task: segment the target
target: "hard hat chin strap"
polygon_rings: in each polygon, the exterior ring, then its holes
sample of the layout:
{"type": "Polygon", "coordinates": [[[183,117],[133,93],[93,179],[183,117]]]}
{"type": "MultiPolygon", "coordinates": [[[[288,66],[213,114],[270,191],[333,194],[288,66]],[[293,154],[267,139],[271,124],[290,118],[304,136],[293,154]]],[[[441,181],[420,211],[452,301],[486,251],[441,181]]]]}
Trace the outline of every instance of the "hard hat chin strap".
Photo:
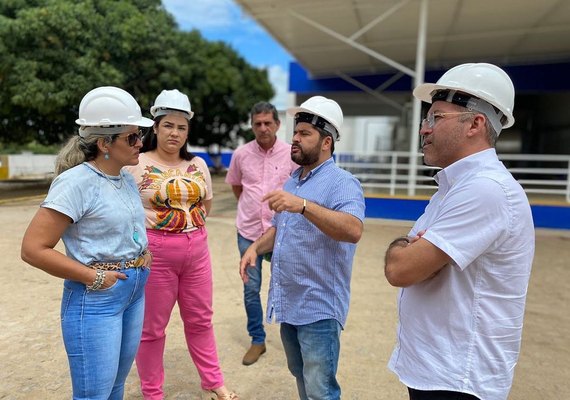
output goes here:
{"type": "Polygon", "coordinates": [[[503,113],[487,102],[483,100],[465,93],[459,92],[456,90],[439,90],[432,94],[432,103],[436,101],[444,101],[461,106],[465,107],[471,111],[475,111],[484,114],[491,124],[497,135],[499,135],[502,129],[502,120],[507,118],[503,113]]]}

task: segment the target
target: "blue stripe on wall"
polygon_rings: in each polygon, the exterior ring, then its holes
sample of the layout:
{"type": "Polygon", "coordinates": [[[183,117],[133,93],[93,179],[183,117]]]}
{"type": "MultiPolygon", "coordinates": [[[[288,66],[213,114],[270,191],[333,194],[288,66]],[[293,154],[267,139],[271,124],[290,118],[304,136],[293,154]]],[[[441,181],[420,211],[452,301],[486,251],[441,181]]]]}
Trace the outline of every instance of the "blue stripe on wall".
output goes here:
{"type": "MultiPolygon", "coordinates": [[[[206,152],[194,151],[192,151],[193,154],[200,157],[204,159],[208,167],[213,167],[214,163],[211,156],[206,152]]],[[[231,160],[232,152],[225,152],[225,151],[220,154],[221,158],[221,162],[224,167],[228,168],[231,160]]]]}
{"type": "MultiPolygon", "coordinates": [[[[367,197],[365,200],[367,218],[377,218],[414,221],[420,217],[428,203],[428,200],[407,199],[395,198],[373,198],[367,197]]],[[[540,228],[563,229],[570,229],[570,205],[566,206],[544,205],[531,205],[535,228],[540,228]]]]}
{"type": "Polygon", "coordinates": [[[379,218],[403,220],[416,220],[423,212],[428,203],[428,200],[405,199],[395,198],[375,198],[365,197],[366,213],[366,217],[371,218],[379,218]]]}
{"type": "MultiPolygon", "coordinates": [[[[502,66],[512,79],[518,93],[529,92],[557,92],[570,90],[570,75],[568,71],[570,67],[570,62],[558,62],[557,63],[526,65],[506,65],[502,66]]],[[[322,78],[311,78],[305,69],[298,62],[291,62],[289,68],[289,91],[306,94],[322,92],[340,91],[357,92],[362,90],[345,80],[338,77],[322,78]]],[[[380,86],[393,77],[395,71],[387,73],[354,75],[352,78],[367,86],[372,88],[380,86]]],[[[410,92],[414,84],[409,76],[405,75],[393,83],[389,87],[385,88],[385,92],[410,92]]],[[[436,82],[447,69],[425,71],[425,82],[436,82]]]]}
{"type": "Polygon", "coordinates": [[[535,227],[562,229],[570,229],[570,206],[539,205],[531,205],[532,212],[534,220],[535,227]]]}

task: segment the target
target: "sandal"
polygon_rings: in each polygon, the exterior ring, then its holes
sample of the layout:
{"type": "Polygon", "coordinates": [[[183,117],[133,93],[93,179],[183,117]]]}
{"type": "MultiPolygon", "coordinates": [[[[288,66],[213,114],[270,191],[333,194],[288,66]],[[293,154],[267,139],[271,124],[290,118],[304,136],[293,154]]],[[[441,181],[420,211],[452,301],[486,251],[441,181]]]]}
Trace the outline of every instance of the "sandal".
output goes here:
{"type": "Polygon", "coordinates": [[[238,396],[235,392],[231,391],[226,394],[219,394],[214,390],[204,390],[204,393],[203,400],[239,400],[238,396]]]}

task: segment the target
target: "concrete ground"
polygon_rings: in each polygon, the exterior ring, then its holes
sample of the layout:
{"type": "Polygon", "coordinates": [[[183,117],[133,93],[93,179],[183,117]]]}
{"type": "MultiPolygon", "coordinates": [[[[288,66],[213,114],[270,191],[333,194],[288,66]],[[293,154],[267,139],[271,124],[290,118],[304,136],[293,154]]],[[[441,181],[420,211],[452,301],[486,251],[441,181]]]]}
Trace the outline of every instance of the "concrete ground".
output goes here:
{"type": "MultiPolygon", "coordinates": [[[[0,198],[0,223],[3,228],[0,243],[1,264],[0,273],[0,366],[0,400],[56,400],[70,398],[70,383],[66,357],[61,338],[59,312],[62,281],[25,264],[19,258],[20,244],[24,231],[44,195],[29,197],[33,192],[20,196],[16,192],[0,198]]],[[[369,220],[365,221],[365,231],[355,256],[351,306],[347,324],[341,338],[342,347],[338,376],[345,399],[407,399],[405,388],[386,367],[395,339],[397,290],[386,283],[383,274],[383,256],[388,243],[395,237],[406,233],[412,222],[369,220]]],[[[268,325],[267,352],[258,363],[248,367],[241,365],[241,359],[249,344],[245,323],[234,223],[236,202],[221,177],[215,177],[214,209],[207,222],[214,272],[214,322],[219,354],[227,385],[239,393],[241,399],[297,399],[294,380],[287,370],[277,325],[268,325]]],[[[515,373],[515,379],[509,400],[570,399],[569,375],[570,343],[568,339],[570,328],[570,231],[537,230],[537,250],[529,289],[521,354],[515,373]]],[[[167,399],[200,399],[200,387],[197,374],[187,352],[179,316],[175,309],[169,326],[165,358],[167,399]]],[[[127,380],[126,399],[142,399],[135,367],[127,380]]],[[[265,268],[263,298],[265,302],[269,277],[267,264],[265,268]]]]}

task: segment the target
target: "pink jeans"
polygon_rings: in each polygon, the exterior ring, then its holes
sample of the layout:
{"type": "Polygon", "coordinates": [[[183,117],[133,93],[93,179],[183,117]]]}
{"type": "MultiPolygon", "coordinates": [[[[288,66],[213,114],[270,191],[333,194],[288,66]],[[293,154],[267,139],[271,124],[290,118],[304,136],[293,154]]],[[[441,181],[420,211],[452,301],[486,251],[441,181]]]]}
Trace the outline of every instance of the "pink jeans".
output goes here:
{"type": "Polygon", "coordinates": [[[223,377],[219,364],[212,322],[212,271],[205,227],[192,232],[175,234],[157,230],[147,230],[149,248],[153,254],[153,262],[150,275],[145,290],[145,314],[141,342],[136,358],[136,364],[141,383],[142,394],[145,400],[164,399],[163,390],[164,375],[163,356],[166,336],[165,331],[173,308],[177,300],[184,326],[185,336],[189,352],[201,378],[202,389],[212,389],[224,386],[223,377]]]}

